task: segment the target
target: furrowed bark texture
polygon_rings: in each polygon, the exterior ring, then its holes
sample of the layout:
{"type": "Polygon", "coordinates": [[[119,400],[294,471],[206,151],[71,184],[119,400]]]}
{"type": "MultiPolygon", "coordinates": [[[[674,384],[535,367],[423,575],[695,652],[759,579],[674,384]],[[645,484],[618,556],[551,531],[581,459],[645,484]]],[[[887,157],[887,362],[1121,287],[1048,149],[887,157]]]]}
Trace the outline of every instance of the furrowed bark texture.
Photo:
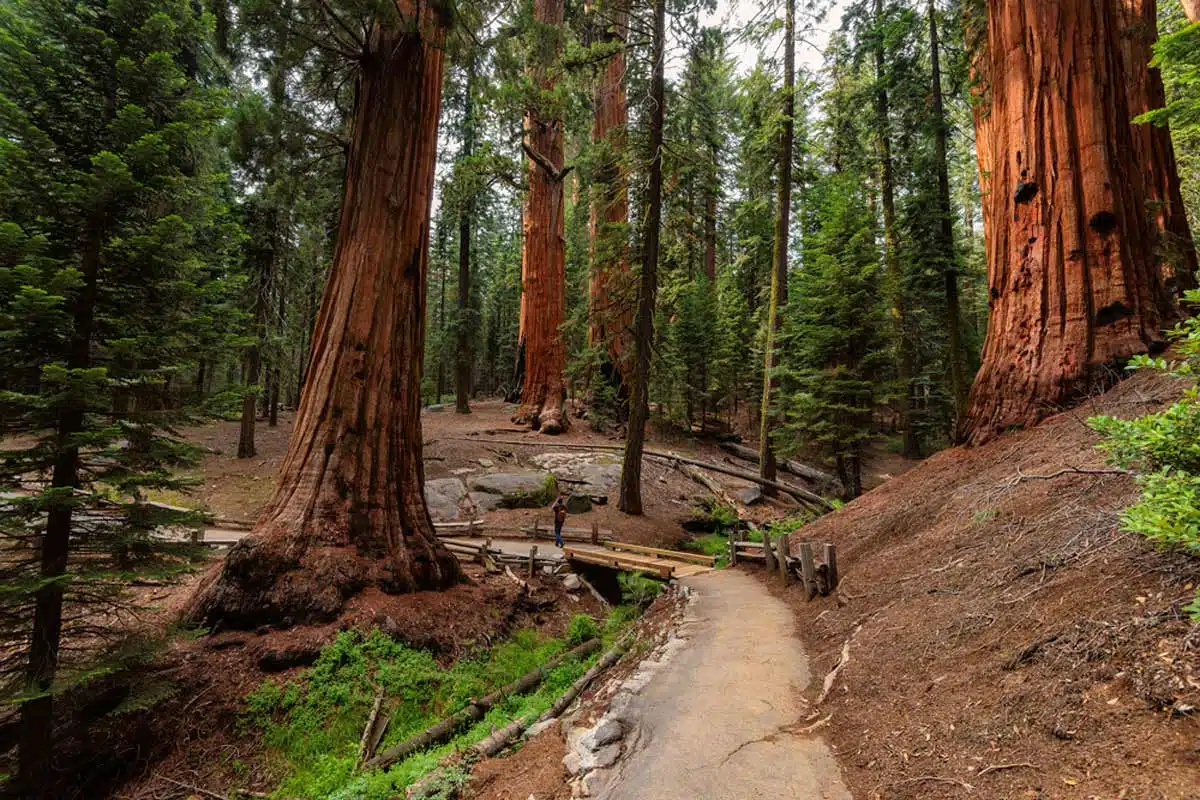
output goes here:
{"type": "Polygon", "coordinates": [[[982,443],[1013,426],[1031,425],[1082,394],[1107,384],[1125,358],[1162,346],[1162,331],[1176,316],[1173,299],[1156,256],[1157,229],[1145,211],[1152,196],[1135,146],[1128,86],[1131,75],[1147,67],[1128,64],[1122,37],[1126,21],[1119,0],[1055,0],[1031,6],[1018,0],[989,0],[987,51],[976,62],[990,88],[990,106],[976,139],[988,139],[980,148],[987,232],[990,316],[981,369],[972,388],[965,434],[970,443],[982,443]]]}
{"type": "MultiPolygon", "coordinates": [[[[628,196],[626,180],[619,162],[626,143],[627,99],[623,82],[626,66],[624,51],[620,50],[608,59],[600,76],[596,91],[592,135],[593,143],[604,148],[605,157],[598,168],[590,207],[589,228],[592,265],[589,280],[589,346],[605,345],[608,361],[604,366],[605,378],[612,381],[621,396],[629,382],[629,356],[633,303],[633,289],[626,244],[626,228],[628,220],[628,196]]],[[[623,45],[626,37],[627,13],[623,0],[617,0],[603,9],[606,28],[599,41],[623,45]]]]}
{"type": "MultiPolygon", "coordinates": [[[[1134,151],[1147,191],[1147,211],[1152,214],[1157,228],[1159,253],[1163,261],[1163,274],[1166,285],[1177,292],[1196,287],[1197,255],[1183,201],[1172,140],[1168,128],[1149,124],[1134,124],[1133,129],[1134,151]]],[[[1126,85],[1130,114],[1135,116],[1167,105],[1160,70],[1146,67],[1153,55],[1153,46],[1157,38],[1157,0],[1123,0],[1117,4],[1122,13],[1122,55],[1129,69],[1126,85]]]]}
{"type": "Polygon", "coordinates": [[[448,587],[462,578],[457,561],[436,539],[424,499],[420,399],[429,215],[433,184],[443,57],[441,24],[437,9],[425,6],[416,30],[409,5],[408,21],[391,27],[376,23],[368,36],[361,65],[358,111],[348,162],[337,245],[316,325],[305,388],[276,494],[256,526],[254,534],[233,547],[218,578],[194,598],[190,617],[208,624],[246,628],[266,623],[297,624],[335,618],[347,597],[371,585],[394,593],[448,587]]]}
{"type": "MultiPolygon", "coordinates": [[[[470,317],[471,249],[472,218],[475,211],[474,197],[464,201],[459,217],[458,291],[456,328],[456,413],[470,414],[471,375],[473,361],[470,317]]],[[[464,93],[464,108],[461,157],[466,160],[472,156],[474,145],[475,122],[473,115],[473,96],[475,77],[475,60],[473,52],[468,60],[464,93]]]]}
{"type": "MultiPolygon", "coordinates": [[[[544,102],[537,102],[525,112],[525,143],[529,180],[523,218],[522,283],[519,326],[518,357],[524,359],[521,402],[513,421],[554,435],[567,430],[569,421],[564,409],[566,352],[560,329],[565,317],[564,178],[563,124],[556,111],[548,111],[544,102]]],[[[533,13],[543,44],[531,67],[532,82],[545,96],[553,92],[556,80],[552,65],[561,47],[561,38],[551,32],[562,26],[564,13],[563,0],[533,0],[533,13]]]]}

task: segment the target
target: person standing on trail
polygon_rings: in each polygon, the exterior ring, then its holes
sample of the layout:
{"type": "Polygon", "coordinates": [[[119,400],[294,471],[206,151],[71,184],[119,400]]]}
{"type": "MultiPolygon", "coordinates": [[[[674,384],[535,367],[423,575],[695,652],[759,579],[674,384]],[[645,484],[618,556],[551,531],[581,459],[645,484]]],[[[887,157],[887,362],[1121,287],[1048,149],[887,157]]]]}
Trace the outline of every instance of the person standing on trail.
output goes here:
{"type": "Polygon", "coordinates": [[[561,548],[564,544],[562,537],[562,531],[567,515],[567,509],[562,495],[559,495],[553,507],[554,517],[555,541],[555,545],[561,548]]]}

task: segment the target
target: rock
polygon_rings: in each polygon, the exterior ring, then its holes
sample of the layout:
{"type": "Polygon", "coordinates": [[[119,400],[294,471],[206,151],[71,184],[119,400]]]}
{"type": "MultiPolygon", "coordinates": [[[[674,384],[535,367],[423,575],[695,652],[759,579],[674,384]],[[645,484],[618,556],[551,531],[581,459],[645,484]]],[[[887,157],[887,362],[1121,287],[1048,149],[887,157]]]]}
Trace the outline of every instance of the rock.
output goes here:
{"type": "Polygon", "coordinates": [[[435,404],[424,407],[427,412],[437,413],[443,412],[446,406],[443,404],[435,404]]]}
{"type": "Polygon", "coordinates": [[[751,486],[738,491],[736,496],[738,501],[748,506],[752,505],[762,500],[762,489],[756,486],[751,486]]]}
{"type": "Polygon", "coordinates": [[[565,504],[568,513],[573,514],[582,514],[592,511],[592,503],[590,498],[586,495],[582,494],[573,493],[568,496],[565,504]]]}
{"type": "Polygon", "coordinates": [[[563,765],[569,775],[576,776],[582,771],[581,758],[579,753],[572,750],[563,758],[563,765]]]}
{"type": "Polygon", "coordinates": [[[608,495],[590,495],[589,498],[594,505],[600,506],[607,505],[608,501],[608,495]]]}
{"type": "Polygon", "coordinates": [[[459,505],[467,496],[467,488],[461,479],[457,478],[426,480],[425,487],[425,495],[430,514],[434,521],[453,521],[459,518],[459,505]]]}
{"type": "Polygon", "coordinates": [[[493,510],[499,506],[502,499],[500,495],[486,493],[484,492],[469,492],[468,497],[471,503],[478,512],[485,512],[493,510]]]}
{"type": "Polygon", "coordinates": [[[621,746],[618,742],[601,747],[594,751],[586,751],[580,755],[579,765],[581,770],[589,772],[593,770],[606,768],[613,765],[619,757],[621,752],[621,746]]]}
{"type": "Polygon", "coordinates": [[[470,490],[499,496],[499,505],[506,508],[538,508],[546,506],[553,502],[558,492],[557,482],[550,472],[524,472],[520,473],[499,473],[477,476],[470,479],[470,490]]]}
{"type": "Polygon", "coordinates": [[[476,461],[481,467],[488,468],[492,468],[495,466],[495,462],[493,460],[485,458],[481,458],[476,461]]]}
{"type": "Polygon", "coordinates": [[[580,577],[575,573],[564,575],[563,584],[565,589],[570,592],[575,592],[583,590],[583,585],[580,577]]]}
{"type": "Polygon", "coordinates": [[[604,746],[620,740],[624,736],[624,731],[620,722],[616,718],[606,717],[580,739],[579,744],[589,750],[597,750],[604,746]]]}
{"type": "Polygon", "coordinates": [[[587,495],[606,495],[620,483],[621,463],[618,455],[607,452],[558,452],[540,453],[532,457],[533,462],[552,473],[560,480],[569,480],[575,484],[577,493],[587,495]]]}

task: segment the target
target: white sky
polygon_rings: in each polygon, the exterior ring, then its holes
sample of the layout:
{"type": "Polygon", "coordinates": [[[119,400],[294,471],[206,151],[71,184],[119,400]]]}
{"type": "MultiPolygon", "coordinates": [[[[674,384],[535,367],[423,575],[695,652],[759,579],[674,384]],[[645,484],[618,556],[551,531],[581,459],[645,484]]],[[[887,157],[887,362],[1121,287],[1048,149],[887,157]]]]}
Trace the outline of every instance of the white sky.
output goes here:
{"type": "MultiPolygon", "coordinates": [[[[831,34],[840,26],[842,15],[850,0],[798,0],[796,12],[797,46],[797,65],[816,73],[823,65],[823,52],[831,34]]],[[[756,18],[760,20],[769,19],[772,12],[769,6],[764,12],[764,0],[719,0],[716,13],[706,15],[701,22],[706,25],[723,24],[726,30],[737,28],[756,18]]],[[[734,42],[730,49],[731,55],[737,60],[741,74],[748,73],[758,60],[759,49],[752,43],[743,40],[734,42]]],[[[777,0],[773,3],[777,8],[774,13],[782,16],[782,3],[777,0]]],[[[781,43],[781,37],[775,37],[773,48],[777,51],[781,43]]]]}

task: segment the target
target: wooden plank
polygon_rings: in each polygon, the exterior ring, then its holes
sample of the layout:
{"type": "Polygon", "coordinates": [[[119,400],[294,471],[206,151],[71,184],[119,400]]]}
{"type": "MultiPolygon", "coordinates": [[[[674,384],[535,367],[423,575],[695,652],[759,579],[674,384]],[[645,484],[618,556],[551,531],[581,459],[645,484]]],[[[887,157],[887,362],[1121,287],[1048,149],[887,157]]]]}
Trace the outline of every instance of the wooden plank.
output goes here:
{"type": "Polygon", "coordinates": [[[626,551],[664,557],[676,560],[692,562],[708,566],[713,566],[716,557],[706,555],[651,547],[619,542],[606,542],[602,545],[609,549],[626,551]]]}
{"type": "Polygon", "coordinates": [[[672,577],[677,578],[688,577],[713,571],[712,568],[697,564],[686,564],[679,565],[674,568],[672,577]]]}
{"type": "Polygon", "coordinates": [[[568,559],[628,571],[637,571],[651,573],[665,579],[670,578],[676,565],[666,561],[654,561],[640,558],[616,552],[606,551],[578,550],[571,548],[565,548],[564,553],[568,559]]]}
{"type": "Polygon", "coordinates": [[[815,568],[813,559],[812,546],[810,542],[802,541],[800,547],[801,574],[806,592],[807,599],[810,600],[815,596],[816,592],[815,568]]]}
{"type": "Polygon", "coordinates": [[[831,543],[825,543],[823,547],[823,553],[824,561],[827,567],[827,578],[829,591],[836,589],[839,580],[836,557],[836,546],[831,543]]]}
{"type": "Polygon", "coordinates": [[[787,563],[788,559],[789,542],[787,534],[782,534],[777,541],[778,550],[777,555],[779,566],[779,572],[785,586],[789,585],[791,581],[791,574],[787,563]]]}
{"type": "Polygon", "coordinates": [[[775,558],[774,549],[770,540],[770,534],[764,530],[763,535],[763,546],[762,550],[765,562],[765,567],[768,573],[774,572],[776,568],[775,563],[775,558]]]}

